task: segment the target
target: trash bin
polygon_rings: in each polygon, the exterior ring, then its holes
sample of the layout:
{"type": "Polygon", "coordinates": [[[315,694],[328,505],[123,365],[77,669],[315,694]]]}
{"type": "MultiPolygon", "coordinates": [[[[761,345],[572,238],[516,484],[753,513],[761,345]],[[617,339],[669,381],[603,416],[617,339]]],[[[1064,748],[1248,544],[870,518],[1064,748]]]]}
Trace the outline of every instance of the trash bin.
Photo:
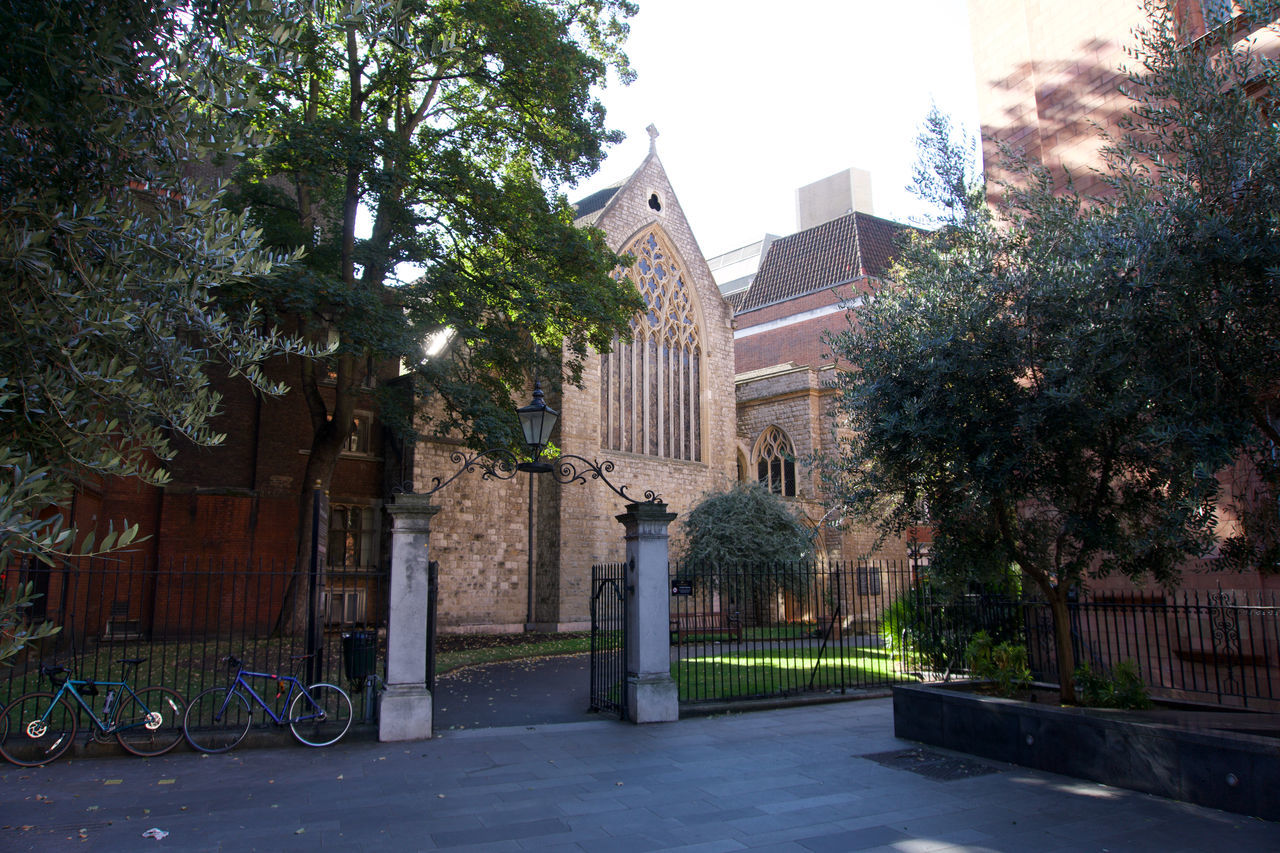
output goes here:
{"type": "Polygon", "coordinates": [[[375,631],[352,631],[341,633],[344,672],[347,678],[358,690],[363,688],[366,678],[375,673],[377,644],[375,631]]]}

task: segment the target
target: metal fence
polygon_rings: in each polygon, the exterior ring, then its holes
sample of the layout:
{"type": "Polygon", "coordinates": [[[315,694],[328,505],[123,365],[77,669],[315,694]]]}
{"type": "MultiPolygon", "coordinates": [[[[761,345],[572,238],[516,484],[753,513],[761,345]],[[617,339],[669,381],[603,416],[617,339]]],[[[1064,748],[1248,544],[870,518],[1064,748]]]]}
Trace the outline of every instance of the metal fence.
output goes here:
{"type": "Polygon", "coordinates": [[[673,675],[678,683],[681,702],[689,703],[773,697],[884,687],[898,681],[918,679],[888,645],[883,632],[884,618],[892,603],[915,587],[915,573],[910,563],[863,561],[828,565],[797,563],[724,568],[687,564],[675,567],[671,576],[670,622],[673,675]]]}
{"type": "MultiPolygon", "coordinates": [[[[1056,683],[1058,672],[1049,604],[1011,589],[942,594],[931,588],[919,567],[900,561],[861,561],[847,564],[781,564],[724,570],[690,565],[675,567],[671,576],[672,669],[683,702],[723,701],[880,687],[907,680],[942,680],[966,675],[965,650],[976,631],[984,631],[996,642],[1026,644],[1034,678],[1056,683]]],[[[1237,706],[1280,708],[1280,600],[1275,595],[1221,590],[1170,594],[1135,592],[1081,595],[1069,605],[1076,661],[1104,674],[1123,661],[1134,661],[1154,696],[1237,706]]]]}
{"type": "Polygon", "coordinates": [[[598,564],[592,567],[592,575],[590,611],[591,619],[590,658],[590,710],[615,713],[625,720],[626,714],[627,633],[626,629],[627,563],[598,564]]]}
{"type": "Polygon", "coordinates": [[[232,654],[253,670],[298,675],[310,681],[329,681],[360,691],[370,675],[385,674],[385,633],[388,585],[385,575],[373,572],[322,572],[312,597],[308,575],[277,564],[190,560],[176,561],[159,566],[126,555],[82,560],[55,568],[34,562],[6,570],[0,583],[9,589],[30,580],[41,595],[27,614],[36,620],[48,619],[63,627],[60,633],[19,654],[0,675],[0,703],[29,690],[49,688],[39,675],[40,664],[65,666],[79,678],[109,680],[122,675],[121,658],[146,658],[130,678],[133,683],[168,685],[189,698],[228,679],[225,658],[232,654]],[[292,583],[296,586],[301,601],[285,613],[292,583]],[[309,661],[294,658],[314,651],[309,661]]]}
{"type": "MultiPolygon", "coordinates": [[[[1217,589],[1213,591],[1187,591],[1169,595],[1134,592],[1103,592],[1081,596],[1069,605],[1075,661],[1105,672],[1124,660],[1134,661],[1154,694],[1170,698],[1184,698],[1226,705],[1275,707],[1280,700],[1280,598],[1272,594],[1217,589]]],[[[1027,603],[1026,638],[1033,673],[1045,681],[1057,681],[1058,669],[1049,606],[1038,602],[1027,603]]]]}

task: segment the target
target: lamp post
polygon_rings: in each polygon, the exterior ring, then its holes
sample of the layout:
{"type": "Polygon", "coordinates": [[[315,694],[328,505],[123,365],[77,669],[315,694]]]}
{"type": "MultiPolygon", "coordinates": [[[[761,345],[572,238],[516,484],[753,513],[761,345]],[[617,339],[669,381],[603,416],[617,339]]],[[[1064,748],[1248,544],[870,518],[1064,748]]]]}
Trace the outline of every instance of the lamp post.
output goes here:
{"type": "Polygon", "coordinates": [[[533,474],[553,471],[552,464],[539,461],[542,451],[546,447],[558,418],[558,413],[546,405],[543,392],[539,382],[535,380],[532,403],[517,410],[525,441],[530,450],[531,461],[517,465],[518,469],[529,473],[528,516],[527,612],[525,626],[526,632],[533,631],[535,626],[535,563],[534,540],[535,512],[533,474]]]}
{"type": "MultiPolygon", "coordinates": [[[[483,480],[509,480],[522,471],[532,474],[549,474],[562,485],[598,480],[628,504],[664,505],[655,490],[645,490],[642,497],[629,494],[627,485],[617,486],[608,477],[616,468],[611,460],[598,461],[571,454],[560,453],[553,462],[539,461],[558,419],[558,412],[547,406],[539,382],[535,381],[532,403],[516,410],[520,420],[524,440],[530,451],[531,461],[520,463],[512,451],[506,448],[492,448],[470,455],[462,451],[454,451],[449,458],[458,468],[447,476],[430,478],[429,487],[418,494],[424,497],[436,494],[467,471],[478,471],[483,480]]],[[[531,475],[529,488],[528,589],[526,632],[534,628],[534,483],[531,475]]],[[[398,491],[412,493],[412,483],[398,491]]]]}

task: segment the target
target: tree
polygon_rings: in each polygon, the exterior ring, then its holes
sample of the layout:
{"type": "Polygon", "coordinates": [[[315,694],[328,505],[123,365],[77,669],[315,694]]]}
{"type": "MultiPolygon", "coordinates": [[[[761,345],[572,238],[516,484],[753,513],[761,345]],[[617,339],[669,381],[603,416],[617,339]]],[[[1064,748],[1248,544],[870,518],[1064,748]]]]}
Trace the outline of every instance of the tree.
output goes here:
{"type": "MultiPolygon", "coordinates": [[[[1280,252],[1280,127],[1275,120],[1278,65],[1255,54],[1258,34],[1275,36],[1277,5],[1271,0],[1240,3],[1242,15],[1195,43],[1183,31],[1172,3],[1144,0],[1150,24],[1138,34],[1127,91],[1133,104],[1107,151],[1104,178],[1112,195],[1105,201],[1115,239],[1126,242],[1132,263],[1125,273],[1133,291],[1144,295],[1132,324],[1153,369],[1165,375],[1165,389],[1210,400],[1215,418],[1231,422],[1233,464],[1219,506],[1236,527],[1227,530],[1217,555],[1224,566],[1265,571],[1280,570],[1280,458],[1275,451],[1280,444],[1280,301],[1276,297],[1280,252]]],[[[1217,448],[1205,458],[1206,465],[1222,462],[1217,448]]]]}
{"type": "Polygon", "coordinates": [[[726,491],[705,495],[683,521],[684,538],[680,551],[681,572],[687,576],[703,579],[736,601],[751,602],[759,606],[783,589],[800,595],[804,590],[809,576],[800,563],[813,555],[813,530],[795,510],[765,486],[757,483],[738,483],[726,491]]]}
{"type": "Polygon", "coordinates": [[[1102,178],[1107,192],[1088,199],[1013,155],[1004,219],[997,224],[941,116],[930,117],[918,187],[944,211],[938,231],[906,247],[896,278],[832,343],[854,367],[842,377],[842,407],[855,431],[828,477],[850,511],[878,519],[887,532],[906,524],[924,500],[936,526],[933,566],[956,574],[985,559],[1019,566],[1052,605],[1063,701],[1075,701],[1067,596],[1089,578],[1116,572],[1174,583],[1181,560],[1217,552],[1225,565],[1274,570],[1278,549],[1275,401],[1278,375],[1276,273],[1280,268],[1280,131],[1273,119],[1276,64],[1260,60],[1240,37],[1270,23],[1272,4],[1252,4],[1233,25],[1190,45],[1170,4],[1149,0],[1150,25],[1138,33],[1127,90],[1132,107],[1106,148],[1102,178]],[[1216,473],[1243,469],[1254,494],[1224,493],[1216,473]],[[1240,529],[1222,532],[1217,514],[1225,509],[1241,520],[1240,529]]]}
{"type": "MultiPolygon", "coordinates": [[[[249,61],[272,60],[252,116],[272,137],[237,175],[241,201],[275,247],[305,247],[307,257],[294,274],[259,282],[237,295],[269,304],[273,316],[318,343],[336,342],[335,352],[320,361],[301,361],[296,379],[311,416],[310,452],[299,501],[299,565],[309,552],[312,487],[327,487],[352,425],[357,398],[384,364],[404,364],[429,402],[430,431],[462,435],[474,446],[518,444],[513,395],[526,393],[531,380],[579,382],[588,349],[607,350],[615,333],[627,336],[629,319],[642,305],[632,285],[613,273],[620,262],[599,231],[575,229],[571,207],[551,189],[594,171],[615,134],[604,129],[604,112],[590,88],[604,84],[609,70],[630,77],[620,46],[633,5],[622,0],[413,0],[362,2],[280,0],[238,20],[244,35],[212,43],[211,50],[249,61]],[[429,357],[423,342],[447,338],[452,345],[429,357]]],[[[382,396],[384,419],[412,420],[382,396]]],[[[286,611],[300,613],[300,596],[286,611]]]]}
{"type": "Polygon", "coordinates": [[[126,545],[137,529],[80,540],[47,510],[68,499],[78,479],[96,476],[131,476],[163,484],[174,435],[205,446],[222,440],[208,425],[220,402],[204,375],[211,362],[220,362],[268,392],[281,390],[263,379],[259,365],[270,353],[300,351],[300,345],[264,328],[252,305],[232,316],[215,305],[215,292],[269,273],[286,258],[262,250],[246,217],[227,212],[219,190],[190,179],[190,169],[217,148],[196,97],[205,110],[235,106],[229,92],[188,60],[179,47],[193,25],[203,21],[203,6],[172,0],[21,1],[0,3],[0,28],[10,37],[0,60],[0,109],[7,126],[0,138],[0,359],[0,468],[0,569],[25,555],[47,560],[126,545]]]}
{"type": "Polygon", "coordinates": [[[1231,425],[1218,419],[1208,397],[1165,387],[1168,371],[1149,356],[1138,336],[1149,308],[1143,289],[1132,287],[1133,243],[1110,208],[1087,205],[1068,188],[1054,188],[1044,172],[1024,165],[1025,185],[1010,192],[1006,222],[997,222],[985,204],[983,187],[965,168],[965,148],[953,141],[948,120],[934,112],[922,140],[924,173],[916,185],[943,213],[938,231],[917,236],[902,249],[894,280],[854,316],[856,325],[830,337],[833,352],[853,367],[840,375],[840,409],[850,428],[838,465],[827,470],[828,489],[854,514],[876,518],[887,534],[916,521],[923,501],[935,530],[930,570],[960,576],[980,564],[1017,565],[1042,593],[1053,613],[1062,701],[1075,702],[1068,597],[1085,579],[1115,572],[1170,582],[1184,556],[1204,553],[1214,541],[1215,470],[1230,460],[1231,425]]]}

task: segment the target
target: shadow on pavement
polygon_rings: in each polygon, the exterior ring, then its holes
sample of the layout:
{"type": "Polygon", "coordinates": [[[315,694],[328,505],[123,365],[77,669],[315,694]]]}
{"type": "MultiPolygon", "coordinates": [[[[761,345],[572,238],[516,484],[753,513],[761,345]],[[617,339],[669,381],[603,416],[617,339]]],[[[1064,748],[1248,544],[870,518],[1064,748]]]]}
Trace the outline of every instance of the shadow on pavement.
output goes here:
{"type": "Polygon", "coordinates": [[[589,654],[584,653],[469,666],[437,677],[434,696],[433,727],[437,734],[451,730],[535,725],[615,719],[609,715],[590,712],[589,654]]]}

